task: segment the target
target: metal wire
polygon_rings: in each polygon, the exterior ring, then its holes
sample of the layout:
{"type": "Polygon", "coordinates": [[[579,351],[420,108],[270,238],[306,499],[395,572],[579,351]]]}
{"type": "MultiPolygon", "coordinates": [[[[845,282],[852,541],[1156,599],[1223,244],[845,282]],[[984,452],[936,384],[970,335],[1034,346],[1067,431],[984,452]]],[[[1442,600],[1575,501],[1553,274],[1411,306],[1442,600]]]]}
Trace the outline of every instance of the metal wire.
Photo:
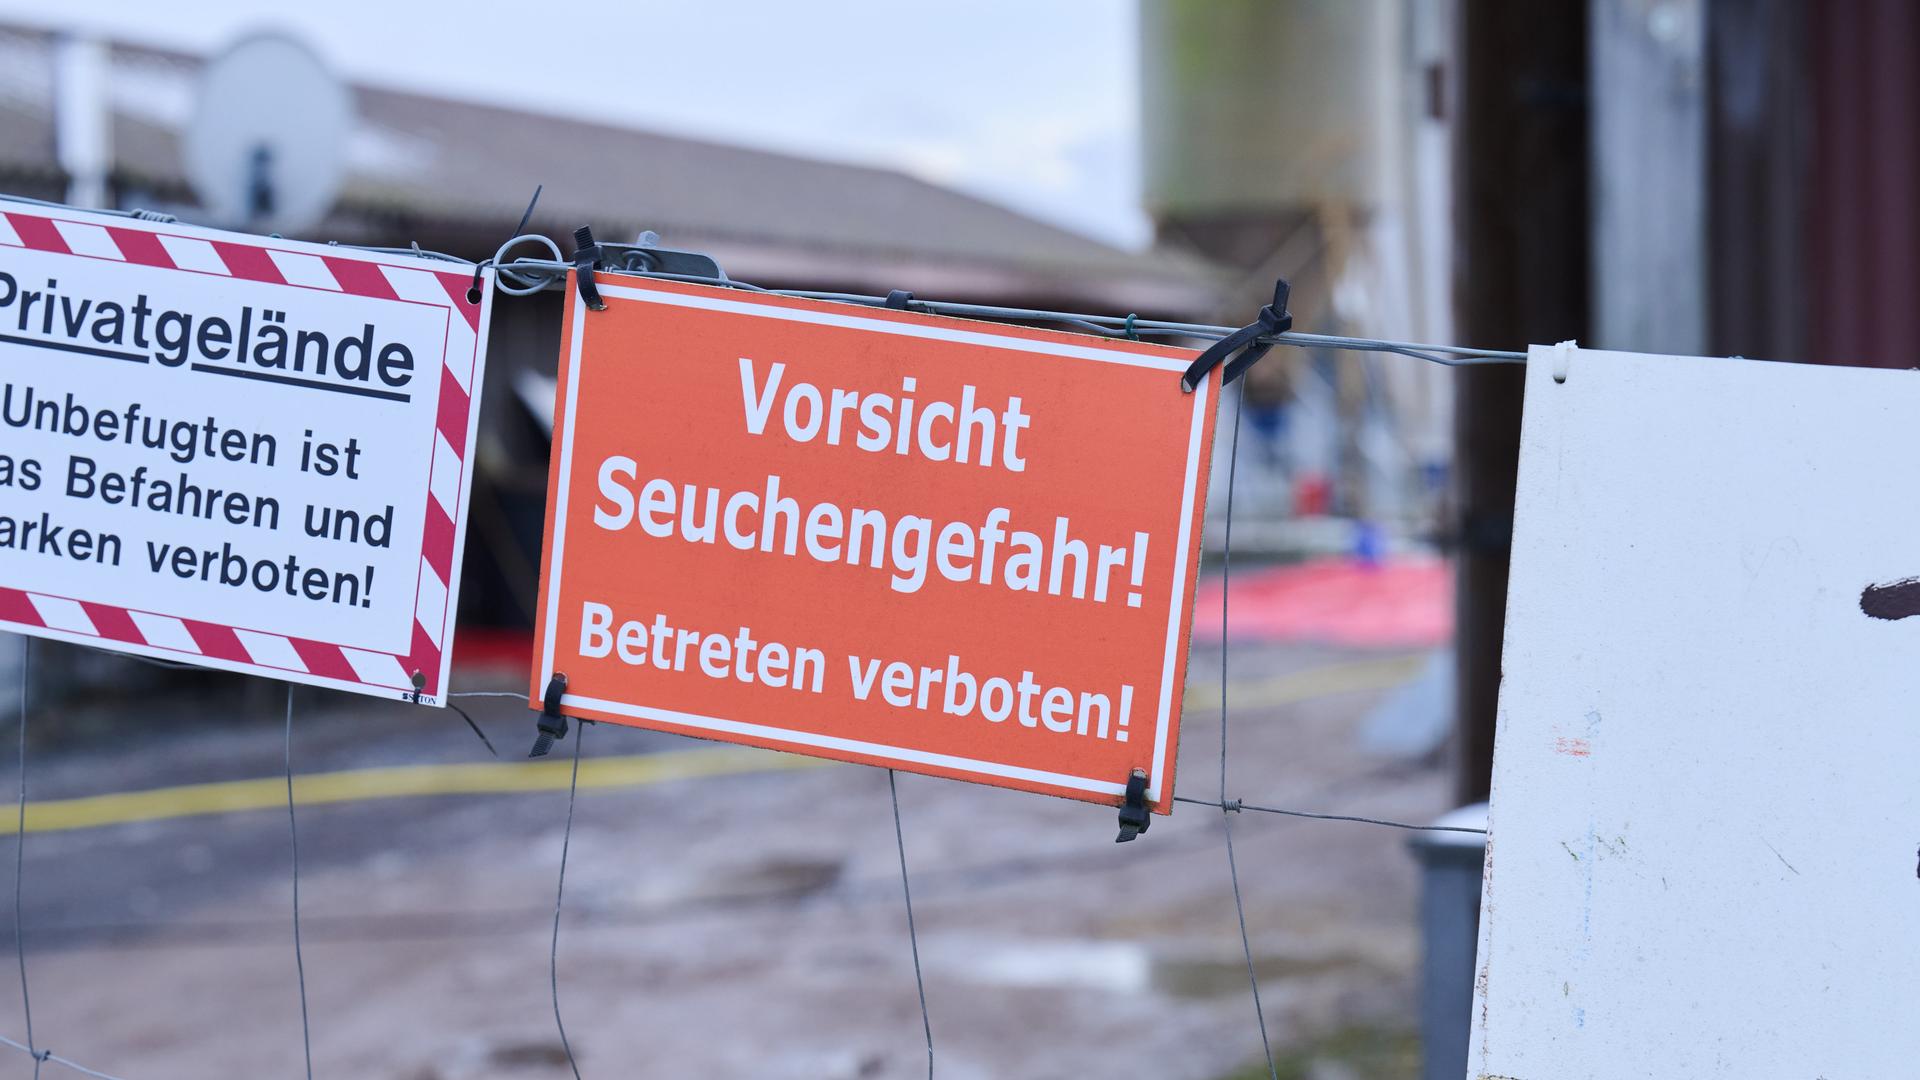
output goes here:
{"type": "Polygon", "coordinates": [[[313,1076],[307,990],[304,975],[304,964],[301,937],[299,871],[299,857],[293,783],[292,746],[294,684],[289,683],[287,687],[284,752],[292,875],[292,905],[294,946],[301,1013],[304,1058],[307,1078],[311,1080],[313,1076]]]}
{"type": "MultiPolygon", "coordinates": [[[[1135,315],[1108,315],[917,299],[906,304],[909,311],[989,320],[1052,323],[1115,338],[1142,337],[1220,339],[1236,331],[1238,327],[1140,318],[1135,315]]],[[[334,244],[382,254],[398,254],[454,263],[469,269],[495,268],[495,286],[506,295],[522,296],[563,285],[574,264],[562,258],[559,246],[544,234],[519,234],[500,247],[490,259],[476,263],[443,253],[420,249],[334,244]],[[504,258],[509,250],[525,243],[539,244],[554,254],[552,259],[504,258]]],[[[1296,347],[1399,354],[1450,367],[1526,363],[1525,352],[1290,331],[1259,340],[1296,347]]],[[[767,294],[879,307],[887,306],[886,296],[801,289],[770,289],[738,280],[639,270],[602,268],[596,274],[675,281],[767,294]]],[[[137,210],[86,210],[79,211],[149,220],[173,220],[168,216],[137,210]]],[[[0,193],[0,199],[56,209],[79,209],[55,202],[0,193]]]]}
{"type": "Polygon", "coordinates": [[[457,705],[448,702],[447,706],[460,716],[475,735],[489,751],[490,755],[497,758],[499,755],[490,740],[471,715],[457,705]]]}
{"type": "Polygon", "coordinates": [[[1232,511],[1237,459],[1237,447],[1244,405],[1244,384],[1235,396],[1234,420],[1228,454],[1229,464],[1224,523],[1221,607],[1221,681],[1219,786],[1224,840],[1234,901],[1260,1037],[1271,1080],[1280,1080],[1267,1029],[1234,852],[1230,816],[1225,810],[1228,760],[1228,672],[1230,652],[1228,645],[1228,602],[1231,562],[1232,511]]]}
{"type": "Polygon", "coordinates": [[[27,797],[27,729],[33,637],[22,635],[18,746],[19,793],[17,814],[14,904],[14,925],[18,966],[27,1041],[25,1045],[0,1035],[0,1043],[27,1052],[34,1060],[33,1077],[38,1080],[43,1065],[50,1062],[100,1080],[119,1080],[54,1055],[50,1050],[37,1047],[35,1043],[24,939],[24,852],[27,797]]]}
{"type": "Polygon", "coordinates": [[[887,770],[901,874],[901,881],[906,911],[910,945],[927,1050],[929,1080],[934,1080],[935,1056],[921,962],[917,942],[917,937],[907,865],[895,770],[887,770]]]}
{"type": "Polygon", "coordinates": [[[557,978],[558,942],[564,893],[564,884],[577,796],[578,774],[585,732],[592,725],[584,721],[579,724],[574,738],[572,772],[568,797],[568,806],[556,890],[549,958],[550,990],[555,1021],[567,1062],[576,1080],[581,1080],[581,1075],[567,1035],[561,1013],[557,978]]]}
{"type": "Polygon", "coordinates": [[[32,638],[22,636],[22,663],[19,702],[18,761],[18,812],[16,838],[14,925],[19,974],[29,1053],[35,1057],[34,1077],[38,1077],[44,1057],[35,1047],[24,938],[24,909],[23,900],[25,827],[27,799],[27,727],[32,638]]]}
{"type": "Polygon", "coordinates": [[[171,223],[178,220],[173,215],[139,209],[100,209],[75,207],[64,203],[8,193],[0,193],[0,200],[61,210],[73,210],[88,213],[164,223],[171,223]]]}
{"type": "Polygon", "coordinates": [[[34,1051],[28,1046],[0,1034],[0,1044],[26,1052],[32,1056],[36,1062],[34,1075],[38,1077],[40,1064],[45,1061],[98,1080],[121,1080],[121,1078],[83,1066],[77,1063],[54,1054],[48,1050],[34,1051]]]}
{"type": "Polygon", "coordinates": [[[1337,814],[1270,807],[1245,803],[1239,800],[1227,799],[1216,801],[1176,795],[1173,801],[1217,808],[1230,812],[1250,811],[1308,819],[1368,824],[1409,831],[1471,834],[1485,836],[1489,830],[1481,828],[1454,826],[1422,825],[1366,816],[1337,814]]]}
{"type": "Polygon", "coordinates": [[[482,266],[492,264],[499,270],[495,287],[507,295],[519,296],[530,295],[548,288],[552,280],[549,274],[522,273],[510,267],[518,267],[521,259],[512,264],[505,264],[503,258],[507,251],[523,243],[535,243],[543,245],[554,254],[553,265],[570,266],[561,261],[561,252],[557,244],[547,236],[536,234],[520,234],[510,239],[495,251],[495,256],[482,266]]]}
{"type": "MultiPolygon", "coordinates": [[[[1140,318],[1133,315],[1108,315],[917,299],[907,302],[908,311],[998,321],[1053,323],[1120,339],[1145,336],[1218,340],[1236,331],[1237,327],[1140,318]]],[[[1259,340],[1297,347],[1400,354],[1451,367],[1526,363],[1525,352],[1289,331],[1259,340]]],[[[782,296],[878,307],[888,306],[885,296],[797,289],[770,289],[737,280],[625,269],[600,269],[596,274],[666,280],[782,296]]],[[[510,272],[522,280],[543,279],[543,287],[559,287],[574,266],[567,262],[518,259],[497,265],[503,274],[510,272]]]]}

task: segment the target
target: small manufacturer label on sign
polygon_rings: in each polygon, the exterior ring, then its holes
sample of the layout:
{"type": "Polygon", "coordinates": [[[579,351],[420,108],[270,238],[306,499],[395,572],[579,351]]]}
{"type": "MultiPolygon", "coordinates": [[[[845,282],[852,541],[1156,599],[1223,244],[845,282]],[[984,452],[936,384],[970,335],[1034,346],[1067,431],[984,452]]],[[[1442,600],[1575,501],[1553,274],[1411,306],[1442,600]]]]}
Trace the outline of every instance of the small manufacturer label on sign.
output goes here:
{"type": "Polygon", "coordinates": [[[446,681],[490,278],[470,300],[471,277],[430,261],[80,213],[5,205],[0,221],[0,629],[347,690],[439,704],[446,681]]]}
{"type": "Polygon", "coordinates": [[[599,279],[606,310],[590,311],[570,289],[563,335],[532,705],[556,672],[567,675],[566,714],[1101,802],[1119,802],[1133,769],[1147,770],[1150,804],[1168,810],[1218,377],[1184,395],[1178,379],[1193,354],[1166,347],[671,283],[615,284],[599,279]]]}

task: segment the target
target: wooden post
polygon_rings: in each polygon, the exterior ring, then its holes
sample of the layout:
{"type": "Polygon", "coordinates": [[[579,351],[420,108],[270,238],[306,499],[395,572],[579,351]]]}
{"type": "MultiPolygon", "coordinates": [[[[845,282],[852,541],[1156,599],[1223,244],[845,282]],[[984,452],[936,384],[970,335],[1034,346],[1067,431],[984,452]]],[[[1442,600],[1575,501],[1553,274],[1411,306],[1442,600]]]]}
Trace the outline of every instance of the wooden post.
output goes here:
{"type": "MultiPolygon", "coordinates": [[[[1456,164],[1457,245],[1455,291],[1461,341],[1508,349],[1580,337],[1586,332],[1589,301],[1587,3],[1562,0],[1472,0],[1458,4],[1456,164]]],[[[1499,681],[1523,377],[1519,367],[1462,369],[1456,390],[1455,459],[1457,526],[1457,797],[1463,802],[1485,799],[1488,793],[1499,681]]]]}

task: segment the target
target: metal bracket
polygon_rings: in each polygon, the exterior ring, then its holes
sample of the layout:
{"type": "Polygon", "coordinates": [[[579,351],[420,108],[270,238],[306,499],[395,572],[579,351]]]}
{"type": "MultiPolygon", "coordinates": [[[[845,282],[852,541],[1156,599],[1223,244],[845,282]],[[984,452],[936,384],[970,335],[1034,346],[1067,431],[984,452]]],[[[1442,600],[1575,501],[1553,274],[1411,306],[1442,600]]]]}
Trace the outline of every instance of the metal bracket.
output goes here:
{"type": "Polygon", "coordinates": [[[568,721],[561,711],[561,699],[568,685],[567,676],[563,673],[554,673],[544,692],[543,710],[537,722],[538,734],[528,757],[535,758],[547,756],[555,740],[565,737],[569,729],[568,721]]]}
{"type": "Polygon", "coordinates": [[[1125,800],[1119,811],[1119,834],[1115,843],[1129,842],[1150,828],[1151,816],[1145,797],[1148,784],[1148,776],[1146,770],[1137,768],[1131,772],[1126,785],[1125,800]]]}
{"type": "Polygon", "coordinates": [[[715,259],[702,253],[659,247],[660,237],[650,229],[640,233],[633,244],[602,243],[597,245],[600,268],[615,272],[660,274],[725,282],[729,280],[715,259]]]}

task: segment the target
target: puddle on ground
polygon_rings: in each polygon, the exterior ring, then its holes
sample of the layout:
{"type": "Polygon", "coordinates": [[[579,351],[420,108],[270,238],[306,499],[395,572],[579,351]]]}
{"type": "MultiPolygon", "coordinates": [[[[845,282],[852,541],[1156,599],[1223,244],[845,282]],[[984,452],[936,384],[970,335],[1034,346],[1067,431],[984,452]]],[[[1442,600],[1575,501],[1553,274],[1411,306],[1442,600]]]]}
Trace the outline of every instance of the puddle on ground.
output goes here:
{"type": "Polygon", "coordinates": [[[955,950],[943,967],[972,981],[998,986],[1036,988],[1070,987],[1121,993],[1143,993],[1151,986],[1152,959],[1147,949],[1133,942],[1067,941],[970,942],[955,950]]]}
{"type": "Polygon", "coordinates": [[[720,891],[753,895],[764,894],[795,898],[809,897],[834,887],[843,876],[844,863],[837,859],[772,858],[759,861],[750,866],[715,875],[716,880],[723,882],[720,891]]]}
{"type": "Polygon", "coordinates": [[[845,863],[836,858],[785,857],[703,866],[680,866],[636,880],[610,883],[607,892],[595,898],[590,884],[580,886],[578,891],[587,894],[577,901],[570,881],[569,905],[592,908],[597,898],[601,907],[633,906],[651,908],[766,900],[796,902],[810,899],[834,889],[844,877],[845,863]]]}
{"type": "Polygon", "coordinates": [[[487,1054],[487,1063],[492,1066],[509,1069],[545,1069],[568,1066],[568,1059],[565,1048],[557,1040],[504,1043],[490,1048],[487,1054]]]}
{"type": "MultiPolygon", "coordinates": [[[[947,975],[990,986],[1033,988],[1075,988],[1125,994],[1162,993],[1177,997],[1198,998],[1244,994],[1249,980],[1244,958],[1157,957],[1144,945],[1125,941],[984,939],[968,937],[938,941],[926,949],[929,965],[947,975]]],[[[1314,957],[1256,956],[1255,971],[1263,985],[1280,985],[1287,981],[1378,969],[1378,964],[1358,955],[1337,953],[1314,957]]]]}

